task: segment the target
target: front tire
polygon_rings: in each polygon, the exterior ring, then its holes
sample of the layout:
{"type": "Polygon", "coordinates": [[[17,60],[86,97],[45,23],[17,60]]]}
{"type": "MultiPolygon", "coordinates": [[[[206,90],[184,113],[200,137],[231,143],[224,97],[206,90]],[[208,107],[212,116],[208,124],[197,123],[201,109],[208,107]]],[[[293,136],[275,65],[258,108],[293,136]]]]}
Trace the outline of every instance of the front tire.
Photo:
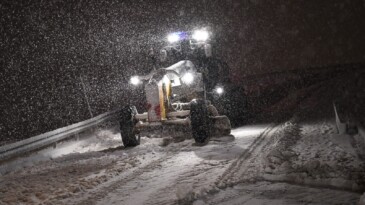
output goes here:
{"type": "Polygon", "coordinates": [[[135,108],[131,106],[125,106],[121,111],[120,119],[119,123],[120,125],[121,137],[125,148],[126,147],[133,147],[139,145],[139,142],[136,136],[134,126],[135,126],[135,122],[134,117],[135,113],[134,112],[135,108]]]}
{"type": "Polygon", "coordinates": [[[206,104],[204,100],[193,100],[191,103],[190,114],[192,133],[193,137],[197,143],[205,143],[209,140],[211,133],[211,124],[209,116],[209,112],[206,104]]]}

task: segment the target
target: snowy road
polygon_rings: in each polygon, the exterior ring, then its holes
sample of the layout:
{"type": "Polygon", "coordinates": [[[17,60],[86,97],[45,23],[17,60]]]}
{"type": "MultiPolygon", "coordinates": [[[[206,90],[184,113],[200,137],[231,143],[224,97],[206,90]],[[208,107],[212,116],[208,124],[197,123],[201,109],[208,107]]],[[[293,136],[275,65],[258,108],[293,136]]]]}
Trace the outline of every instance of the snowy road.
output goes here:
{"type": "MultiPolygon", "coordinates": [[[[158,159],[154,161],[145,168],[138,169],[138,174],[127,179],[123,178],[119,181],[115,182],[116,189],[110,192],[107,196],[100,200],[98,204],[174,204],[178,200],[188,202],[193,199],[195,194],[203,194],[214,188],[214,184],[225,170],[227,166],[252,144],[255,138],[264,130],[265,126],[234,130],[233,134],[237,137],[229,136],[211,141],[207,146],[202,147],[192,146],[193,142],[189,140],[180,144],[170,145],[175,148],[169,150],[158,159]]],[[[94,197],[91,197],[92,200],[86,200],[86,205],[94,201],[94,197]]]]}
{"type": "Polygon", "coordinates": [[[119,132],[101,131],[94,136],[80,141],[66,144],[56,149],[47,150],[12,164],[13,170],[3,175],[0,184],[0,204],[130,204],[266,204],[301,204],[305,203],[320,204],[345,203],[352,199],[358,198],[357,194],[333,190],[310,188],[282,183],[256,182],[255,175],[245,162],[260,153],[260,148],[264,145],[266,140],[275,129],[268,125],[242,127],[232,131],[233,136],[212,139],[208,144],[202,147],[194,145],[193,140],[186,140],[182,142],[171,143],[166,146],[161,146],[163,140],[159,138],[142,138],[141,145],[135,148],[127,149],[115,146],[121,143],[119,132]],[[23,168],[18,164],[29,164],[23,168]],[[32,165],[31,161],[38,161],[32,165]]]}

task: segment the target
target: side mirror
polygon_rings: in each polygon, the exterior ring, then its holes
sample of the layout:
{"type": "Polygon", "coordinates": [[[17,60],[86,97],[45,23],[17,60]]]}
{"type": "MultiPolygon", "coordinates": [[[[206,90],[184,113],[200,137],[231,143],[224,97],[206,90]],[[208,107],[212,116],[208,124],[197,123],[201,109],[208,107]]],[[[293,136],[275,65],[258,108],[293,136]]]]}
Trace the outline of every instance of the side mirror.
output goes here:
{"type": "Polygon", "coordinates": [[[207,57],[211,57],[212,55],[212,46],[210,44],[206,44],[204,45],[205,55],[207,57]]]}
{"type": "Polygon", "coordinates": [[[167,51],[165,49],[161,49],[163,50],[160,50],[160,60],[161,62],[165,62],[167,59],[167,51]]]}

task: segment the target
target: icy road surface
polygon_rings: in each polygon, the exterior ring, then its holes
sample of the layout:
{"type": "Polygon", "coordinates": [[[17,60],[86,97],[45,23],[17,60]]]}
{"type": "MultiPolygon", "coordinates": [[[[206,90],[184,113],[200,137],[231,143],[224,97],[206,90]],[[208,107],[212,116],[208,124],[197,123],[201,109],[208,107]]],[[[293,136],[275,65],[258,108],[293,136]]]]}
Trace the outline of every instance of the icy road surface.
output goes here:
{"type": "Polygon", "coordinates": [[[247,180],[249,172],[243,181],[240,177],[245,171],[244,167],[246,158],[252,156],[254,150],[259,150],[265,140],[276,129],[268,125],[246,126],[231,131],[233,136],[212,139],[206,146],[196,146],[193,140],[186,140],[182,142],[172,142],[165,146],[161,146],[163,140],[159,138],[152,138],[142,137],[140,146],[133,148],[124,149],[121,145],[120,133],[106,130],[100,131],[91,137],[72,142],[65,143],[55,149],[51,148],[38,153],[1,166],[0,197],[0,204],[137,204],[194,204],[198,205],[207,204],[350,204],[359,198],[359,194],[328,189],[311,188],[302,186],[262,181],[247,180]]]}

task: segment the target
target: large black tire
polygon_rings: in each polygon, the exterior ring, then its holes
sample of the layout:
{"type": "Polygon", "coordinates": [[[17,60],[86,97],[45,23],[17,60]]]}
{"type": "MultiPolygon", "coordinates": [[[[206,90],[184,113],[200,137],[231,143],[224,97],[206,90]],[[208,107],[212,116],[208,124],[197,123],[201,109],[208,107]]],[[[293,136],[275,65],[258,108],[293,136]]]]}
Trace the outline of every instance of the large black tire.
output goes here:
{"type": "Polygon", "coordinates": [[[202,100],[193,100],[191,103],[190,111],[190,115],[192,131],[192,135],[196,142],[199,143],[205,143],[209,140],[211,133],[211,124],[209,116],[209,111],[208,111],[206,103],[202,100]]]}
{"type": "Polygon", "coordinates": [[[134,111],[132,106],[126,106],[121,110],[120,121],[119,120],[121,135],[124,146],[125,147],[133,147],[139,145],[139,142],[136,136],[135,130],[134,128],[136,121],[135,123],[134,116],[134,111]]]}

